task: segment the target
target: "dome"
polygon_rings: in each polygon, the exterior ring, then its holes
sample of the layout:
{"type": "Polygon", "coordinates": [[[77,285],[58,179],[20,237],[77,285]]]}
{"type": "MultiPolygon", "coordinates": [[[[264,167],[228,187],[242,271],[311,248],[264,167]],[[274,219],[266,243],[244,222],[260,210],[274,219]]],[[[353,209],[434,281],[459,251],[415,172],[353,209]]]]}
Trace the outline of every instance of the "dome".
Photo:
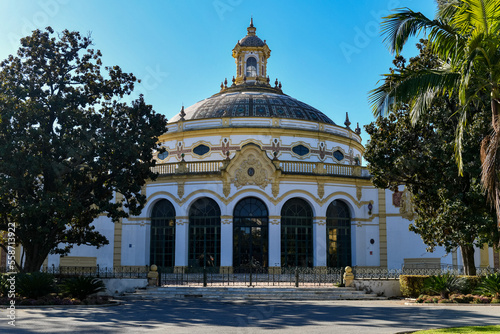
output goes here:
{"type": "MultiPolygon", "coordinates": [[[[278,94],[271,91],[260,90],[251,90],[247,89],[224,93],[220,93],[199,102],[185,109],[185,113],[184,120],[194,120],[227,117],[268,117],[283,118],[321,122],[329,124],[335,124],[333,121],[320,111],[305,103],[284,94],[278,94]]],[[[180,120],[180,113],[170,120],[170,122],[176,122],[180,120]]]]}
{"type": "Polygon", "coordinates": [[[239,43],[240,46],[249,47],[260,47],[265,45],[264,41],[262,41],[259,37],[255,36],[246,36],[240,40],[239,43]]]}

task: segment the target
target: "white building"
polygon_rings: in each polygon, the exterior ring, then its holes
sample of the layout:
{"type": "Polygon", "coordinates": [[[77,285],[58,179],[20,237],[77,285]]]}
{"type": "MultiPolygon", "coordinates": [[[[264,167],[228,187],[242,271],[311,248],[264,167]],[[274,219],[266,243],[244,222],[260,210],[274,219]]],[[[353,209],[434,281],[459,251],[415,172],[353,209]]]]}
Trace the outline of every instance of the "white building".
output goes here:
{"type": "MultiPolygon", "coordinates": [[[[157,155],[159,177],[144,188],[147,203],[141,215],[114,224],[105,216],[98,217],[95,224],[111,243],[99,249],[86,246],[75,247],[68,257],[50,256],[46,265],[112,267],[157,265],[179,271],[186,267],[208,265],[225,268],[256,266],[278,271],[285,266],[334,267],[350,265],[365,267],[401,268],[405,262],[453,264],[462,264],[458,254],[446,254],[441,247],[429,254],[419,236],[407,230],[413,215],[411,205],[406,205],[403,187],[398,193],[373,187],[367,168],[361,166],[364,148],[361,142],[359,126],[353,131],[347,118],[344,127],[336,124],[320,111],[283,93],[279,82],[271,84],[266,70],[271,49],[256,35],[253,23],[248,28],[248,34],[237,43],[232,52],[236,62],[236,74],[231,83],[222,83],[220,92],[185,109],[168,122],[168,132],[159,138],[167,152],[157,155]]],[[[477,265],[493,267],[493,250],[477,251],[477,265]]]]}

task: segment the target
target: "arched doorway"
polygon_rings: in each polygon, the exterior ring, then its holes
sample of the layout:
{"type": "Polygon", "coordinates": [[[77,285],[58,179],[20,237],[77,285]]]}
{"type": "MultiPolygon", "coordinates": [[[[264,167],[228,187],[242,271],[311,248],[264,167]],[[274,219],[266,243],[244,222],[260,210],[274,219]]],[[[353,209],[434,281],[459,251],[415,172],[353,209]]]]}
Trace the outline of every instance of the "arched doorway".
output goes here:
{"type": "Polygon", "coordinates": [[[175,210],[172,204],[167,199],[162,199],[153,206],[151,217],[151,227],[150,250],[150,264],[154,264],[161,267],[173,267],[175,259],[175,210]]]}
{"type": "Polygon", "coordinates": [[[285,203],[281,211],[281,265],[285,267],[313,267],[313,214],[311,206],[305,200],[298,198],[292,198],[285,203]]]}
{"type": "Polygon", "coordinates": [[[327,208],[326,220],[327,230],[327,267],[343,267],[352,265],[351,244],[351,218],[350,211],[346,203],[339,200],[334,200],[327,208]]]}
{"type": "Polygon", "coordinates": [[[204,197],[195,201],[192,205],[189,211],[189,265],[196,267],[216,267],[220,266],[221,225],[221,212],[217,203],[212,199],[204,197]]]}
{"type": "Polygon", "coordinates": [[[233,267],[239,267],[251,269],[267,268],[268,264],[268,210],[264,202],[257,198],[253,197],[249,197],[243,199],[237,203],[233,212],[233,267]]]}

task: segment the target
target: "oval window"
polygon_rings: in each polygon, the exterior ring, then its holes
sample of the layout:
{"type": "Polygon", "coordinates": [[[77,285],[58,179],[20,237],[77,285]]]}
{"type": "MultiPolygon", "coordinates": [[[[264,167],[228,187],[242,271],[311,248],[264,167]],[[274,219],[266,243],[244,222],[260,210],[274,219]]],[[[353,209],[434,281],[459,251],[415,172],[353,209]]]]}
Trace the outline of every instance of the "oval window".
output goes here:
{"type": "Polygon", "coordinates": [[[292,150],[294,153],[300,156],[303,156],[308,154],[309,153],[309,149],[303,145],[298,145],[294,147],[293,146],[292,150]]]}
{"type": "Polygon", "coordinates": [[[340,151],[338,150],[333,153],[334,158],[338,161],[340,161],[344,159],[344,154],[340,151]]]}
{"type": "Polygon", "coordinates": [[[197,146],[196,146],[193,150],[194,153],[201,156],[209,152],[210,150],[211,149],[207,146],[202,144],[197,146]]]}
{"type": "Polygon", "coordinates": [[[167,158],[169,154],[168,151],[164,151],[166,152],[160,153],[158,155],[158,159],[163,160],[167,158]]]}

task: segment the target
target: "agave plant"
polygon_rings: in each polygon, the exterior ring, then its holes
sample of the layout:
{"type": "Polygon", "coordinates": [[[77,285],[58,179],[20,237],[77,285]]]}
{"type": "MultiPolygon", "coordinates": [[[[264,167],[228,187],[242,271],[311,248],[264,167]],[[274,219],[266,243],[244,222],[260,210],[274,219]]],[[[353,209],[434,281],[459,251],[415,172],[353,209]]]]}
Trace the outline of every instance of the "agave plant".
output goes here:
{"type": "Polygon", "coordinates": [[[67,280],[63,285],[63,291],[72,297],[82,300],[95,293],[103,291],[106,289],[104,283],[100,279],[92,277],[84,276],[81,276],[67,280]]]}
{"type": "Polygon", "coordinates": [[[20,273],[16,275],[16,290],[18,294],[22,297],[33,299],[37,299],[45,296],[53,292],[56,292],[57,290],[55,283],[55,279],[53,275],[47,273],[37,272],[31,273],[20,273]]]}
{"type": "Polygon", "coordinates": [[[494,296],[495,299],[500,299],[500,273],[494,273],[496,274],[492,274],[488,275],[482,279],[480,284],[479,285],[476,290],[476,292],[481,294],[484,295],[490,295],[494,296]]]}
{"type": "Polygon", "coordinates": [[[444,299],[448,299],[450,294],[451,293],[460,290],[462,284],[462,280],[456,276],[448,273],[441,275],[435,275],[431,276],[425,280],[424,285],[424,289],[429,292],[433,293],[438,294],[444,299]]]}

